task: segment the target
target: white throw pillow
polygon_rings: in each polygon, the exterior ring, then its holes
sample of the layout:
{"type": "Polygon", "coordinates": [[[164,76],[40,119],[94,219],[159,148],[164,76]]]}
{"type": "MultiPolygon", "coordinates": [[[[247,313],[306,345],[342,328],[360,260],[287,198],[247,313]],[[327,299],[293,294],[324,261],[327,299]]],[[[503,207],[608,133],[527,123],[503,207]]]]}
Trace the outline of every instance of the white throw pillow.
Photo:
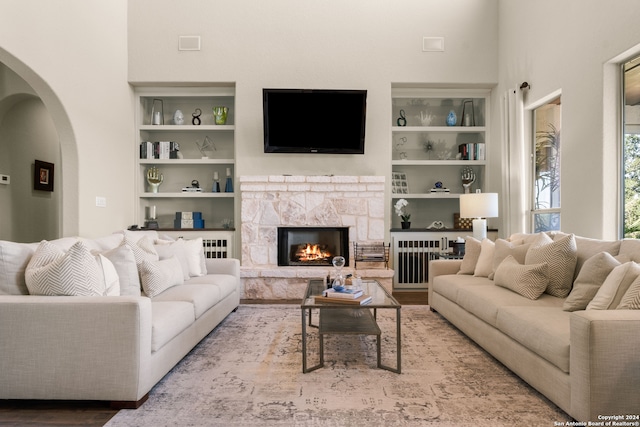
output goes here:
{"type": "Polygon", "coordinates": [[[141,264],[144,261],[157,261],[159,258],[152,241],[147,237],[145,236],[135,241],[130,239],[129,234],[125,234],[125,237],[122,243],[123,245],[127,245],[132,250],[137,264],[141,264]]]}
{"type": "Polygon", "coordinates": [[[613,269],[604,282],[593,299],[586,307],[587,310],[593,309],[604,310],[617,308],[630,286],[640,275],[640,265],[634,262],[627,262],[613,269]]]}
{"type": "Polygon", "coordinates": [[[70,247],[66,254],[63,249],[47,241],[43,241],[39,245],[26,268],[25,281],[31,295],[47,295],[54,296],[58,295],[81,296],[99,296],[104,295],[104,283],[101,279],[102,272],[95,258],[84,244],[80,241],[70,247]]]}
{"type": "Polygon", "coordinates": [[[484,238],[481,242],[481,249],[475,269],[473,275],[477,277],[488,277],[493,271],[493,261],[495,250],[495,243],[488,238],[484,238]]]}
{"type": "Polygon", "coordinates": [[[563,311],[571,311],[584,310],[595,296],[602,285],[613,269],[622,264],[608,252],[600,252],[585,261],[577,277],[574,282],[571,292],[563,304],[563,311]]]}
{"type": "Polygon", "coordinates": [[[184,280],[188,280],[191,277],[197,277],[207,275],[203,246],[203,242],[202,238],[198,238],[191,240],[186,240],[181,238],[173,242],[170,242],[157,240],[154,247],[159,256],[159,259],[166,259],[175,256],[180,262],[183,269],[184,280]]]}
{"type": "Polygon", "coordinates": [[[115,267],[113,263],[109,259],[102,255],[96,255],[96,261],[98,262],[102,275],[101,280],[103,283],[103,295],[108,296],[120,296],[121,292],[119,277],[115,267]]]}
{"type": "Polygon", "coordinates": [[[633,309],[637,310],[640,309],[640,275],[631,285],[623,297],[620,304],[618,305],[617,309],[633,309]]]}
{"type": "Polygon", "coordinates": [[[570,234],[562,237],[554,241],[546,233],[538,233],[537,237],[530,247],[525,258],[525,264],[535,264],[548,263],[548,271],[549,283],[545,292],[556,297],[565,298],[569,293],[572,286],[577,259],[577,248],[574,235],[570,234]]]}
{"type": "Polygon", "coordinates": [[[113,249],[100,253],[112,262],[118,274],[120,285],[120,295],[125,296],[141,296],[141,286],[136,261],[132,249],[127,245],[122,245],[113,249]]]}
{"type": "Polygon", "coordinates": [[[180,262],[174,257],[165,260],[153,261],[143,261],[139,266],[141,277],[142,286],[146,295],[151,298],[158,295],[167,289],[184,283],[180,262]]]}
{"type": "Polygon", "coordinates": [[[470,275],[474,274],[475,268],[479,258],[481,250],[481,242],[470,236],[465,237],[465,254],[462,261],[460,269],[457,274],[466,274],[470,275]]]}
{"type": "Polygon", "coordinates": [[[544,292],[547,287],[549,279],[548,276],[548,267],[546,263],[526,265],[520,265],[513,256],[509,255],[499,266],[495,274],[494,281],[496,285],[507,288],[521,295],[533,300],[539,298],[544,292]]]}

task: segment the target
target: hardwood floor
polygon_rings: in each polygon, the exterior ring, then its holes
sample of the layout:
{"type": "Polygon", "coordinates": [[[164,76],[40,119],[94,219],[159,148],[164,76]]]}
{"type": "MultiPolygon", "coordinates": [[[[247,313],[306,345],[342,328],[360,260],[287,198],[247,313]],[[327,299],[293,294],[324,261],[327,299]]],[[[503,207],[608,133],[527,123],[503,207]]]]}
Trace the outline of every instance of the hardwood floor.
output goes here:
{"type": "MultiPolygon", "coordinates": [[[[60,401],[14,400],[0,400],[0,426],[68,426],[101,427],[111,419],[119,411],[110,407],[108,402],[60,401]]],[[[401,305],[426,305],[428,297],[427,291],[400,291],[392,293],[401,305]]],[[[300,300],[241,300],[242,304],[273,304],[284,303],[299,304],[300,300]]]]}
{"type": "Polygon", "coordinates": [[[0,426],[69,426],[102,427],[119,411],[110,408],[109,402],[77,401],[47,401],[25,400],[0,400],[0,426]]]}

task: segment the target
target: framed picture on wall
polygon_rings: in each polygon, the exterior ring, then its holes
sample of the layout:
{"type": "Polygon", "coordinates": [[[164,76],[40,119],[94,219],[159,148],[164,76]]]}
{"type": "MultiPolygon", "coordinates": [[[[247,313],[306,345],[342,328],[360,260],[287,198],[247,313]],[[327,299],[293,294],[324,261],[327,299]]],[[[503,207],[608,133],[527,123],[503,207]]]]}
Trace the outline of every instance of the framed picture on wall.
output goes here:
{"type": "Polygon", "coordinates": [[[408,194],[408,186],[406,174],[404,173],[393,172],[392,177],[392,194],[408,194]]]}
{"type": "Polygon", "coordinates": [[[34,171],[34,190],[48,191],[53,192],[54,188],[54,165],[55,164],[38,160],[35,160],[34,171]]]}

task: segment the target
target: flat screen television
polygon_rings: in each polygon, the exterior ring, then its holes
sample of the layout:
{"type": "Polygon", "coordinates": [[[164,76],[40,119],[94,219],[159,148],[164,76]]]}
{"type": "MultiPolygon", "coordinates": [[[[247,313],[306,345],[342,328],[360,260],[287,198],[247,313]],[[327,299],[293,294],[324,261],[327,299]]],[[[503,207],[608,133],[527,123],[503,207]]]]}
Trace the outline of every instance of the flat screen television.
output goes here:
{"type": "Polygon", "coordinates": [[[367,90],[286,89],[263,89],[264,147],[264,153],[321,153],[344,154],[364,154],[367,90]]]}

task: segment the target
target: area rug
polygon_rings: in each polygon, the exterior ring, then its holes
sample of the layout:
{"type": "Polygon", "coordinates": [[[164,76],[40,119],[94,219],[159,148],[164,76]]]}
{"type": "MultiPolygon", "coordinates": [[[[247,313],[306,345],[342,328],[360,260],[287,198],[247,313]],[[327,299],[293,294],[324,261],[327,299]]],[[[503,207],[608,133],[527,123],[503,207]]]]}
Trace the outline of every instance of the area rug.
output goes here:
{"type": "MultiPolygon", "coordinates": [[[[436,313],[431,312],[427,306],[403,306],[402,311],[402,374],[376,369],[376,336],[340,335],[325,338],[325,367],[307,374],[302,374],[301,317],[299,305],[241,305],[195,348],[151,391],[148,401],[137,410],[122,410],[106,425],[110,427],[129,426],[362,426],[549,426],[571,418],[508,370],[436,313]]],[[[396,355],[394,310],[378,310],[378,321],[383,332],[383,364],[395,367],[396,355]]],[[[319,361],[317,330],[312,328],[308,348],[310,366],[319,361]]]]}

